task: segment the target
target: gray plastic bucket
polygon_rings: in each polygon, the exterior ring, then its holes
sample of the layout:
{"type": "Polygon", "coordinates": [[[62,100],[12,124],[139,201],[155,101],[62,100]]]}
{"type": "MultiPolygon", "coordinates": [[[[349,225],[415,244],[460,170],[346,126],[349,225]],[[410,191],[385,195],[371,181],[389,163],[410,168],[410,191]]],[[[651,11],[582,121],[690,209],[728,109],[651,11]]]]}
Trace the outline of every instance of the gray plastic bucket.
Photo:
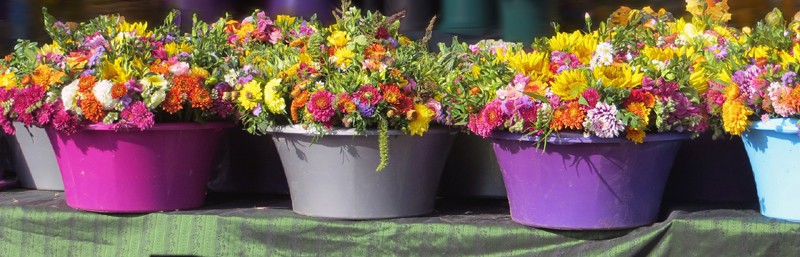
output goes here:
{"type": "Polygon", "coordinates": [[[309,216],[357,220],[417,216],[431,213],[434,209],[435,198],[443,166],[454,135],[447,129],[433,128],[422,136],[411,136],[395,130],[389,130],[389,165],[382,171],[375,171],[379,163],[378,131],[367,131],[358,136],[353,129],[335,129],[314,142],[314,135],[297,125],[276,128],[271,134],[278,150],[288,181],[293,208],[296,213],[309,216]]]}
{"type": "Polygon", "coordinates": [[[64,188],[61,175],[51,143],[44,129],[36,127],[25,128],[23,124],[15,121],[13,124],[16,130],[16,135],[8,138],[13,153],[13,157],[12,161],[20,183],[22,187],[30,189],[47,190],[63,191],[64,188]]]}

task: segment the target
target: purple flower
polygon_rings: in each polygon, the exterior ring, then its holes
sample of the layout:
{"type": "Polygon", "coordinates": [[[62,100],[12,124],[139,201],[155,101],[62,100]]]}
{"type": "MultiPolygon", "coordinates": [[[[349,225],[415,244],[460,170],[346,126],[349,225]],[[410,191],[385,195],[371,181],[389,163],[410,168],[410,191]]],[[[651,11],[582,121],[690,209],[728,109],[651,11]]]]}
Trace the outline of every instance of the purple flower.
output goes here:
{"type": "Polygon", "coordinates": [[[252,114],[254,116],[259,116],[262,111],[262,107],[260,103],[253,109],[252,114]]]}
{"type": "Polygon", "coordinates": [[[604,138],[610,138],[617,137],[621,131],[625,130],[623,122],[616,118],[618,111],[615,106],[607,104],[603,102],[599,102],[594,108],[587,111],[587,117],[583,125],[590,131],[599,137],[604,138]]]}
{"type": "Polygon", "coordinates": [[[409,78],[408,80],[408,84],[403,87],[403,90],[408,92],[412,92],[417,89],[417,84],[415,80],[413,78],[409,78]]]}
{"type": "Polygon", "coordinates": [[[795,72],[789,71],[782,75],[781,80],[783,84],[789,86],[795,84],[796,75],[798,75],[795,72]]]}
{"type": "Polygon", "coordinates": [[[102,35],[99,31],[97,32],[96,32],[92,35],[84,37],[84,41],[83,45],[86,49],[107,48],[108,48],[108,42],[102,35]]]}
{"type": "Polygon", "coordinates": [[[375,112],[375,108],[372,107],[366,103],[359,103],[359,99],[354,99],[354,101],[358,110],[362,117],[369,118],[373,116],[375,112]]]}
{"type": "Polygon", "coordinates": [[[253,80],[253,76],[249,74],[245,76],[239,78],[237,82],[240,84],[245,84],[253,80]]]}
{"type": "Polygon", "coordinates": [[[722,59],[726,58],[728,51],[728,47],[724,45],[714,45],[707,48],[708,51],[712,52],[717,59],[722,59]]]}

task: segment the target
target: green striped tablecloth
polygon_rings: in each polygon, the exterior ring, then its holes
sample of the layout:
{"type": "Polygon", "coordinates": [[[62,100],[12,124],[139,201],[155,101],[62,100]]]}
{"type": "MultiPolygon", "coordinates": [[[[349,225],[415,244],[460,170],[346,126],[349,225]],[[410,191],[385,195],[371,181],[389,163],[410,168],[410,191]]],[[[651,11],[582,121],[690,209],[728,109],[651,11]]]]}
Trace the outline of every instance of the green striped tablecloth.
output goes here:
{"type": "Polygon", "coordinates": [[[510,220],[506,203],[500,200],[439,201],[436,213],[426,217],[370,221],[337,221],[299,216],[291,212],[288,197],[248,195],[211,195],[203,208],[198,210],[134,215],[111,215],[75,211],[66,206],[60,192],[15,190],[0,193],[0,256],[136,256],[169,255],[220,256],[390,256],[642,256],[800,256],[800,224],[778,221],[762,217],[754,210],[708,209],[695,207],[670,208],[659,223],[638,229],[613,231],[563,231],[536,229],[519,225],[510,220]]]}

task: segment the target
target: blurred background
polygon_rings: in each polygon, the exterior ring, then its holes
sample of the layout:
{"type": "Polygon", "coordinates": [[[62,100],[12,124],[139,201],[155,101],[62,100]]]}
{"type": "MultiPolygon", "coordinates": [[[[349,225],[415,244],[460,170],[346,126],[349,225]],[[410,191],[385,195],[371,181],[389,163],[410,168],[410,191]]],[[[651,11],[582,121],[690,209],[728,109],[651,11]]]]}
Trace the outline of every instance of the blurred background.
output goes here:
{"type": "MultiPolygon", "coordinates": [[[[499,38],[511,41],[531,42],[532,37],[553,34],[551,22],[558,22],[564,32],[584,28],[584,14],[589,13],[596,24],[607,17],[622,4],[637,9],[648,5],[656,10],[663,8],[677,16],[685,16],[684,1],[668,0],[635,1],[627,0],[416,0],[354,0],[354,5],[370,10],[378,10],[388,15],[406,9],[406,18],[401,29],[413,38],[420,37],[432,16],[438,16],[433,41],[449,41],[455,34],[463,41],[470,42],[485,38],[499,38]]],[[[151,24],[160,24],[168,11],[174,8],[182,10],[182,26],[187,27],[191,25],[191,13],[197,13],[200,18],[209,21],[228,14],[237,19],[247,16],[256,8],[266,10],[270,15],[279,14],[310,15],[317,12],[320,20],[331,22],[331,9],[339,6],[339,0],[0,0],[0,54],[7,54],[18,39],[28,39],[43,42],[49,41],[42,27],[41,7],[47,7],[52,14],[62,21],[84,21],[99,14],[120,13],[128,20],[147,21],[151,24]]],[[[737,26],[751,25],[775,6],[784,11],[784,17],[791,17],[798,9],[799,0],[729,0],[732,16],[731,24],[737,26]]]]}

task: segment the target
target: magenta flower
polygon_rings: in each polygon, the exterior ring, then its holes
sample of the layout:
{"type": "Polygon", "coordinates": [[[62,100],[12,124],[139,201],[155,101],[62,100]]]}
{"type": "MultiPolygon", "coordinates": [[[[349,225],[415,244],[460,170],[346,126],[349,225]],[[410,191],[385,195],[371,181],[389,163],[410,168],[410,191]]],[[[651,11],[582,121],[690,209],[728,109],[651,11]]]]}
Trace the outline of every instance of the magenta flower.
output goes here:
{"type": "Polygon", "coordinates": [[[115,126],[116,129],[125,128],[137,128],[140,130],[144,130],[153,126],[155,122],[154,121],[154,114],[148,110],[144,102],[140,101],[136,101],[126,108],[120,113],[120,121],[115,126]]]}
{"type": "Polygon", "coordinates": [[[358,99],[360,103],[365,104],[372,106],[376,105],[383,98],[378,90],[378,89],[371,85],[365,85],[360,87],[358,92],[354,93],[353,96],[358,99]]]}
{"type": "Polygon", "coordinates": [[[310,100],[307,105],[307,109],[310,114],[312,114],[315,121],[326,123],[330,122],[331,118],[335,115],[335,111],[333,107],[333,103],[335,95],[327,91],[323,90],[314,93],[310,96],[310,100]]]}

